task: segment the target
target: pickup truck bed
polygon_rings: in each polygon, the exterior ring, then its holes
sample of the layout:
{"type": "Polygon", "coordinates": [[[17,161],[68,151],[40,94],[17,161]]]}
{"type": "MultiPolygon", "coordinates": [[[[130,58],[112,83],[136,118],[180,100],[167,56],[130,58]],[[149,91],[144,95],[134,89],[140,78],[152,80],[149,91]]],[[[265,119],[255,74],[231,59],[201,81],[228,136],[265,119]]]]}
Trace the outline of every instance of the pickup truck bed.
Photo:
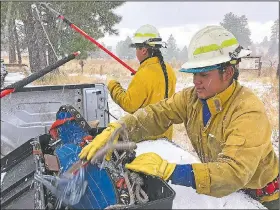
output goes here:
{"type": "Polygon", "coordinates": [[[4,176],[1,186],[1,207],[9,209],[34,209],[34,195],[35,191],[31,184],[33,181],[33,175],[35,171],[35,165],[34,158],[32,154],[32,146],[30,143],[32,139],[38,136],[44,138],[47,134],[51,125],[56,120],[56,113],[61,105],[70,104],[76,108],[84,117],[88,121],[99,120],[99,127],[105,127],[109,122],[107,98],[108,94],[105,84],[78,84],[80,85],[50,86],[38,86],[26,87],[1,99],[1,176],[4,176]]]}
{"type": "Polygon", "coordinates": [[[108,94],[106,86],[103,84],[81,84],[79,85],[51,86],[46,86],[26,87],[1,99],[1,157],[4,156],[28,140],[42,134],[48,133],[49,128],[56,118],[56,113],[61,105],[69,104],[76,108],[84,117],[88,122],[92,121],[99,120],[99,126],[104,127],[109,123],[108,106],[108,94]]]}

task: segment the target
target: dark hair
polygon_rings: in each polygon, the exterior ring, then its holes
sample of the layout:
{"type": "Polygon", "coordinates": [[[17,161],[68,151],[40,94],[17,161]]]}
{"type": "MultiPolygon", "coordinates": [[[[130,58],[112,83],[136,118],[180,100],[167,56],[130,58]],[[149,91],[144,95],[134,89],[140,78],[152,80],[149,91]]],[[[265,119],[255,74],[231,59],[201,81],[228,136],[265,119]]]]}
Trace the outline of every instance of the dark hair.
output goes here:
{"type": "Polygon", "coordinates": [[[148,51],[149,58],[150,57],[158,57],[164,76],[165,80],[165,98],[168,98],[168,76],[166,66],[164,62],[164,60],[161,52],[159,48],[150,48],[149,46],[148,51]]]}
{"type": "Polygon", "coordinates": [[[234,71],[233,79],[238,80],[239,74],[239,70],[237,66],[235,65],[233,65],[234,71]]]}
{"type": "Polygon", "coordinates": [[[224,63],[222,64],[220,69],[219,70],[220,75],[222,75],[227,67],[232,66],[234,71],[234,72],[231,82],[232,84],[233,80],[238,80],[239,74],[239,70],[237,64],[240,62],[238,61],[237,60],[236,64],[230,64],[230,62],[224,63]]]}

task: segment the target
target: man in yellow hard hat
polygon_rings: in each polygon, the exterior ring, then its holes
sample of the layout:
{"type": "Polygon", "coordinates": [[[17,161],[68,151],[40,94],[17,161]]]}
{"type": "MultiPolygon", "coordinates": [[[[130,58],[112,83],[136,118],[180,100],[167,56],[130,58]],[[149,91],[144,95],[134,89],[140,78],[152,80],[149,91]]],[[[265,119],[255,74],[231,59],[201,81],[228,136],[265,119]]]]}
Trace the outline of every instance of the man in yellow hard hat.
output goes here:
{"type": "Polygon", "coordinates": [[[272,146],[271,137],[272,129],[262,101],[249,89],[239,84],[238,79],[238,63],[242,57],[247,56],[251,52],[242,48],[233,34],[220,26],[208,26],[197,32],[191,40],[188,50],[188,62],[182,66],[181,72],[193,73],[193,79],[194,87],[187,88],[173,95],[170,99],[166,99],[137,111],[132,115],[126,115],[117,122],[111,124],[87,146],[80,152],[80,158],[90,160],[100,148],[104,146],[114,131],[122,127],[127,128],[129,140],[137,142],[142,137],[156,135],[165,131],[173,124],[184,123],[187,132],[192,144],[202,163],[180,165],[168,162],[155,153],[144,153],[135,158],[130,164],[126,164],[126,168],[138,172],[159,177],[165,180],[171,180],[172,183],[194,188],[198,193],[218,197],[223,197],[239,190],[243,190],[268,208],[273,209],[279,207],[279,161],[272,146]]]}
{"type": "MultiPolygon", "coordinates": [[[[129,113],[133,113],[139,109],[147,106],[147,105],[156,103],[163,99],[170,98],[175,92],[176,80],[176,76],[174,71],[170,65],[164,62],[160,49],[164,44],[157,29],[153,26],[149,25],[143,25],[137,30],[132,39],[131,47],[136,48],[136,56],[140,63],[140,67],[138,69],[126,91],[118,81],[110,79],[107,83],[107,87],[114,102],[115,102],[125,111],[129,113]]],[[[145,137],[149,139],[155,139],[164,137],[170,140],[172,139],[173,126],[170,126],[169,129],[162,134],[155,136],[145,137]]]]}

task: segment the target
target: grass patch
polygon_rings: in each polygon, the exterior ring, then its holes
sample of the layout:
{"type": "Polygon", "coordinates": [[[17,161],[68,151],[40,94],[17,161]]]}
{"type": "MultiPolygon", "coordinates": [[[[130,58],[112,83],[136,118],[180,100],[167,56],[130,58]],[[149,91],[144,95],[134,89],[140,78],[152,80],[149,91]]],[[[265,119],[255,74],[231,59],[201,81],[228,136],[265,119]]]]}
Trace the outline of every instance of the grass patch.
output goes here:
{"type": "Polygon", "coordinates": [[[278,130],[279,128],[279,79],[277,78],[272,78],[269,83],[273,86],[272,87],[271,91],[264,93],[263,97],[263,101],[265,105],[265,108],[269,118],[273,130],[278,130]]]}
{"type": "Polygon", "coordinates": [[[78,75],[74,76],[59,74],[53,74],[51,75],[46,75],[40,79],[37,80],[32,83],[35,85],[57,85],[76,84],[85,84],[100,83],[99,79],[93,77],[89,77],[82,75],[78,75]]]}

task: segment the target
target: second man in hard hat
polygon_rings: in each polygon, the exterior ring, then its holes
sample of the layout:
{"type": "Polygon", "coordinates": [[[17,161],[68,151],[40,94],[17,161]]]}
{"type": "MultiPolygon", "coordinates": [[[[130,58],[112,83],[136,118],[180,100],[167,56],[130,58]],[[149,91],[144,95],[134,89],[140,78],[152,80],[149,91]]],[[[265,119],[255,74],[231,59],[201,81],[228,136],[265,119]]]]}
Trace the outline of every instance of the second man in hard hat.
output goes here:
{"type": "MultiPolygon", "coordinates": [[[[136,48],[136,56],[141,65],[138,69],[126,91],[117,80],[109,80],[107,83],[108,89],[113,100],[115,102],[125,111],[132,114],[139,109],[158,102],[161,100],[169,98],[175,93],[176,79],[175,73],[171,66],[167,63],[165,63],[162,55],[160,49],[164,44],[157,29],[151,25],[143,25],[137,30],[132,39],[131,47],[136,48]]],[[[173,126],[170,126],[169,129],[162,134],[155,136],[151,136],[144,138],[147,139],[168,138],[170,141],[172,138],[173,126]]]]}

